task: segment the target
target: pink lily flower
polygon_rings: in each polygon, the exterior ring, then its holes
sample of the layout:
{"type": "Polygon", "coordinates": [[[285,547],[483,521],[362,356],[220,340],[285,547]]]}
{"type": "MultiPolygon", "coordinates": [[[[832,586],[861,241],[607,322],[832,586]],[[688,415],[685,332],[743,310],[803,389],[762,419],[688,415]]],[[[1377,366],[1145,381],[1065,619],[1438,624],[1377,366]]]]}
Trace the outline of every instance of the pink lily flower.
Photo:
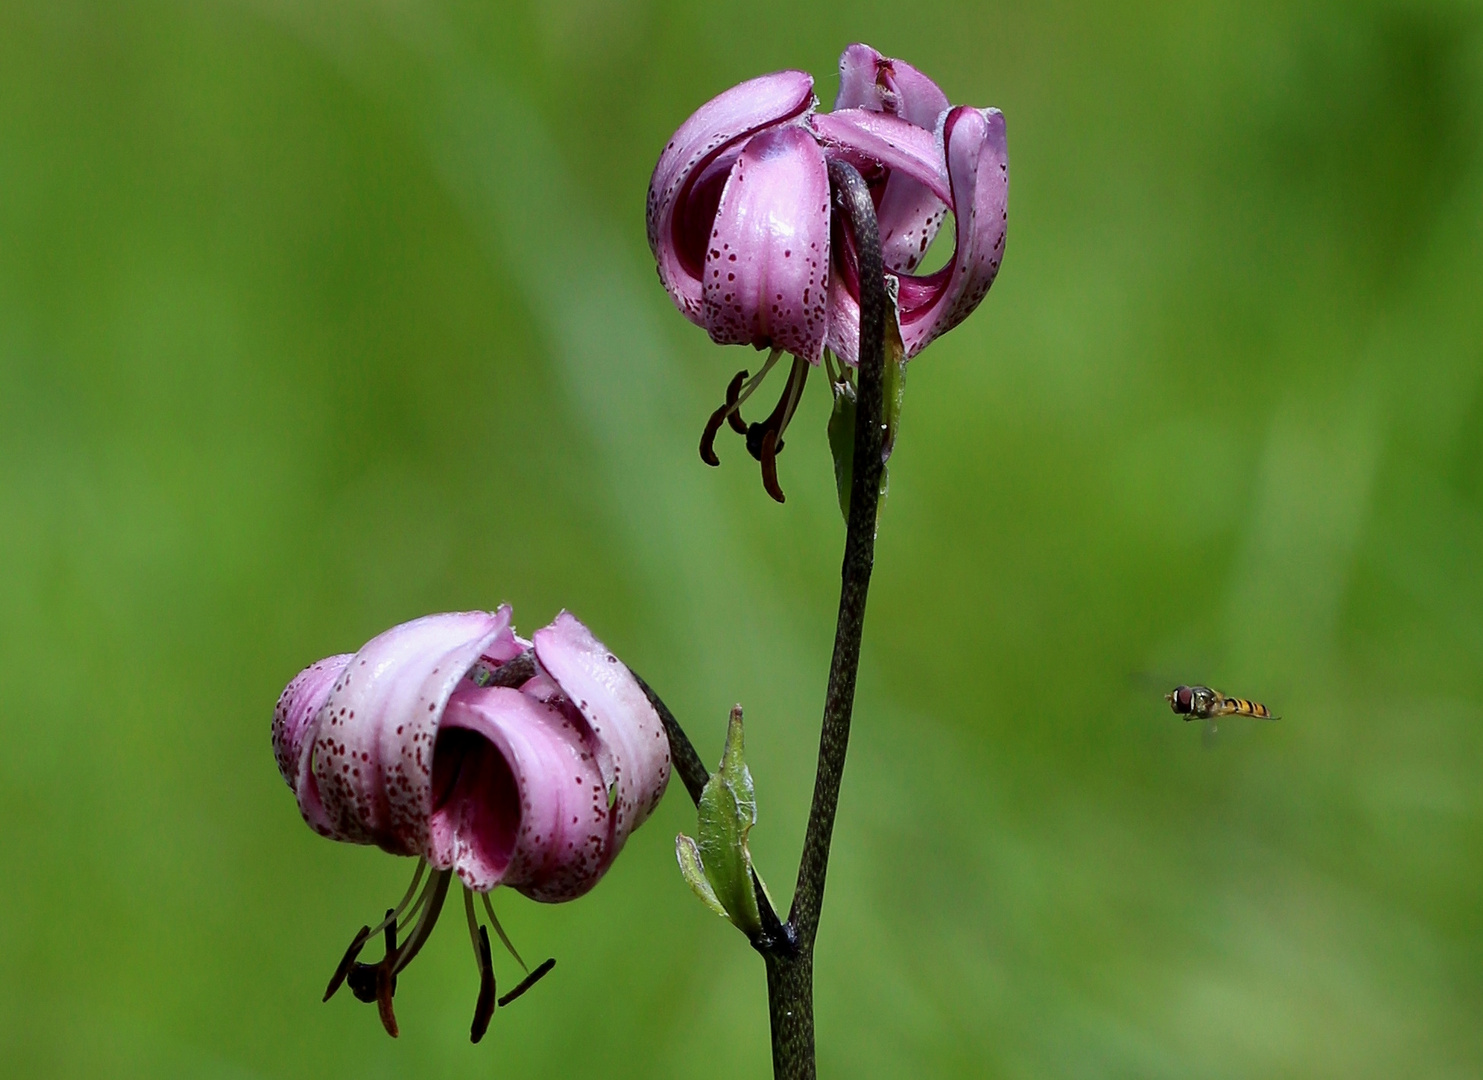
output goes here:
{"type": "MultiPolygon", "coordinates": [[[[391,1002],[396,976],[420,949],[439,914],[453,874],[459,877],[482,982],[472,1037],[478,1042],[496,1005],[487,930],[476,923],[474,896],[481,893],[489,922],[509,947],[487,897],[500,884],[547,903],[571,900],[592,888],[662,797],[670,773],[669,747],[658,715],[630,671],[575,618],[564,612],[527,642],[514,634],[507,605],[497,611],[432,615],[392,628],[353,653],[334,656],[306,668],[285,688],[274,714],[273,745],[277,764],[307,823],[321,835],[419,858],[411,889],[376,930],[363,926],[331,982],[326,999],[346,980],[360,999],[377,1001],[388,1032],[397,1034],[391,1002]],[[386,958],[374,966],[355,962],[366,939],[383,931],[387,936],[386,958]],[[397,930],[414,924],[401,946],[397,930]]],[[[512,999],[550,968],[550,961],[500,1003],[512,999]]]]}
{"type": "Polygon", "coordinates": [[[662,283],[679,310],[721,344],[748,344],[771,352],[759,375],[737,374],[701,440],[702,459],[718,465],[712,442],[723,423],[746,436],[748,449],[763,464],[764,484],[779,502],[774,461],[811,367],[820,364],[826,346],[847,367],[858,363],[859,276],[847,229],[834,228],[829,202],[828,159],[844,159],[861,171],[875,198],[886,272],[898,280],[898,325],[908,359],[963,320],[982,301],[1002,262],[1007,218],[1008,165],[1003,116],[998,110],[951,106],[935,82],[910,65],[857,43],[843,52],[834,113],[819,114],[811,76],[795,70],[766,75],[731,88],[700,108],[679,128],[662,153],[650,183],[647,210],[648,236],[662,283]],[[778,405],[766,421],[747,425],[739,409],[784,351],[793,354],[793,366],[778,405]],[[955,216],[957,244],[948,264],[930,275],[912,275],[950,210],[955,216]]]}
{"type": "MultiPolygon", "coordinates": [[[[1000,110],[950,106],[935,83],[904,62],[885,58],[866,45],[853,45],[841,56],[841,85],[834,112],[813,118],[813,126],[829,152],[859,167],[875,196],[886,270],[897,275],[899,286],[898,317],[907,359],[956,326],[978,306],[993,283],[1002,260],[1007,227],[1008,166],[1004,119],[1000,110]],[[943,222],[945,209],[955,214],[956,242],[952,256],[940,270],[925,276],[911,274],[943,222]]],[[[853,367],[858,355],[858,276],[851,251],[836,255],[837,272],[831,292],[829,346],[843,362],[853,367]]]]}

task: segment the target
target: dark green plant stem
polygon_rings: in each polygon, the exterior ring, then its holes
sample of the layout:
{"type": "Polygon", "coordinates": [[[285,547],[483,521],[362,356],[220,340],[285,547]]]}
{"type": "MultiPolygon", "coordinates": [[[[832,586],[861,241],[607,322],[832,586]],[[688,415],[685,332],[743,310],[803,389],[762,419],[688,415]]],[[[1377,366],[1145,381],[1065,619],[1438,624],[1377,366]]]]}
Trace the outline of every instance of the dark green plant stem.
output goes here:
{"type": "Polygon", "coordinates": [[[834,203],[854,242],[860,283],[860,323],[856,418],[851,496],[842,568],[842,584],[834,648],[825,700],[814,793],[789,922],[796,950],[790,955],[767,956],[774,1071],[777,1080],[812,1080],[816,1076],[812,1004],[813,950],[823,902],[831,841],[847,750],[869,582],[872,570],[881,474],[884,351],[887,302],[878,228],[873,202],[862,176],[848,164],[834,160],[828,164],[834,203]]]}
{"type": "Polygon", "coordinates": [[[872,571],[881,475],[885,310],[887,302],[878,229],[873,202],[862,176],[848,164],[834,160],[829,167],[836,207],[852,227],[860,281],[860,322],[857,403],[851,497],[842,569],[842,584],[833,655],[825,701],[815,789],[790,919],[801,944],[811,948],[817,931],[824,893],[830,846],[848,742],[869,582],[872,571]]]}
{"type": "Polygon", "coordinates": [[[694,803],[698,805],[706,783],[709,778],[709,773],[691,742],[668,707],[649,686],[643,678],[630,669],[631,673],[654,707],[664,727],[669,744],[673,769],[680,777],[694,803]]]}
{"type": "MultiPolygon", "coordinates": [[[[814,793],[791,912],[783,934],[761,935],[752,942],[766,962],[775,1080],[814,1080],[816,1075],[812,987],[813,951],[824,895],[831,840],[845,763],[873,555],[882,468],[884,347],[887,300],[878,228],[873,202],[862,176],[850,165],[835,161],[828,164],[834,202],[856,251],[860,285],[860,335],[852,484],[842,570],[842,585],[835,641],[826,694],[814,793]]],[[[697,804],[709,773],[672,713],[636,673],[635,677],[661,718],[670,742],[672,764],[697,804]]],[[[759,886],[758,901],[767,903],[759,886]]],[[[836,233],[836,244],[846,238],[836,233]]]]}

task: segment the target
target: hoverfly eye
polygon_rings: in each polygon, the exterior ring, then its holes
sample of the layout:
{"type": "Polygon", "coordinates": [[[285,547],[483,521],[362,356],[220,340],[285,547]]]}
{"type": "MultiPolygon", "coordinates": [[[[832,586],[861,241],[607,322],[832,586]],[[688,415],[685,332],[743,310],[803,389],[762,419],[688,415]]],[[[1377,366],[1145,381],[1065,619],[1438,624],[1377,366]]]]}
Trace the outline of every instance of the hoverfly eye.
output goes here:
{"type": "Polygon", "coordinates": [[[1191,711],[1193,703],[1193,692],[1189,686],[1181,686],[1176,689],[1175,694],[1175,701],[1176,711],[1183,713],[1187,713],[1191,711]]]}

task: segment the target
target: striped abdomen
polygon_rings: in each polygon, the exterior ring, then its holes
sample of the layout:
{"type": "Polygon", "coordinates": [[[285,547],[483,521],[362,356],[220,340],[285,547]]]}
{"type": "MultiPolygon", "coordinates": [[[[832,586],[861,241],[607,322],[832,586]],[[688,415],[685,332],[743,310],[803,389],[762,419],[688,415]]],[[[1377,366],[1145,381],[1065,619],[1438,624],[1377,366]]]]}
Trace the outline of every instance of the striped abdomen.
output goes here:
{"type": "Polygon", "coordinates": [[[1229,697],[1225,697],[1222,702],[1222,714],[1227,715],[1238,715],[1262,719],[1275,719],[1268,708],[1263,704],[1244,699],[1229,697]]]}

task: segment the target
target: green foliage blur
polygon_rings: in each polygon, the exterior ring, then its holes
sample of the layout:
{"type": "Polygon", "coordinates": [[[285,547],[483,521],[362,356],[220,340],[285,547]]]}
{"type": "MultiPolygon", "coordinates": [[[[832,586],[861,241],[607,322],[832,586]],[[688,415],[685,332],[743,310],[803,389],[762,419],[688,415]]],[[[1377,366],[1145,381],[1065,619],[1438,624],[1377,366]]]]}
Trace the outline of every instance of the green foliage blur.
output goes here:
{"type": "Polygon", "coordinates": [[[719,348],[671,309],[644,240],[644,191],[657,153],[692,108],[743,77],[790,66],[812,71],[828,108],[840,49],[859,39],[926,69],[957,102],[1002,107],[1011,139],[1011,222],[1004,272],[976,316],[913,362],[882,525],[855,729],[818,952],[820,1070],[825,1077],[1458,1078],[1483,1075],[1483,10],[1448,0],[913,4],[248,0],[2,0],[0,25],[0,1072],[12,1077],[760,1077],[769,1073],[763,969],[740,936],[696,901],[675,868],[673,837],[696,823],[679,783],[591,897],[555,908],[497,893],[499,914],[526,958],[558,957],[555,973],[468,1044],[478,977],[456,909],[398,986],[399,1041],[348,995],[318,1000],[350,935],[401,896],[408,863],[313,836],[275,770],[267,737],[275,697],[299,667],[424,612],[511,603],[527,633],[569,606],[665,696],[712,762],[732,703],[743,702],[760,812],[752,853],[784,901],[803,837],[843,540],[825,434],[830,395],[816,375],[779,464],[787,505],[769,501],[739,440],[722,435],[717,471],[695,452],[704,419],[752,351],[719,348]],[[1224,726],[1212,748],[1161,699],[1184,680],[1268,702],[1280,722],[1224,726]]]}

